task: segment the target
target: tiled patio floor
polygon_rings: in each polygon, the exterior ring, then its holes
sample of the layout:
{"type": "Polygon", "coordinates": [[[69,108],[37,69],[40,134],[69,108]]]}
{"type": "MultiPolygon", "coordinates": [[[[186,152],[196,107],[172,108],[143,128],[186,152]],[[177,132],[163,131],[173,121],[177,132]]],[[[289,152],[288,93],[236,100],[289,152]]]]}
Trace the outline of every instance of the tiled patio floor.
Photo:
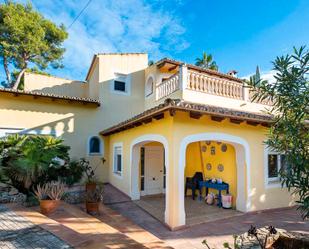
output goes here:
{"type": "Polygon", "coordinates": [[[276,210],[271,210],[258,213],[250,213],[196,225],[191,226],[182,230],[175,231],[171,231],[159,221],[152,216],[133,202],[125,195],[110,185],[107,185],[105,195],[107,204],[100,209],[100,215],[94,217],[89,215],[82,211],[84,205],[78,206],[74,206],[65,204],[55,213],[49,217],[44,216],[37,212],[38,209],[33,209],[17,206],[8,205],[17,215],[24,216],[33,223],[54,234],[70,245],[75,248],[89,249],[114,248],[148,248],[205,249],[201,242],[206,238],[212,248],[222,248],[222,243],[227,241],[232,242],[232,235],[246,232],[251,224],[260,227],[271,225],[283,229],[294,232],[301,232],[309,235],[309,225],[308,221],[303,221],[295,208],[276,210]],[[113,195],[113,197],[108,197],[108,195],[113,195]]]}
{"type": "MultiPolygon", "coordinates": [[[[186,221],[186,225],[190,226],[212,221],[228,218],[236,216],[242,215],[242,213],[235,210],[230,209],[226,209],[220,208],[216,206],[211,206],[207,205],[204,201],[199,201],[197,197],[194,201],[191,197],[186,197],[185,199],[186,221]]],[[[157,195],[155,196],[142,197],[139,201],[133,201],[140,207],[146,211],[157,219],[164,223],[165,201],[165,196],[161,195],[157,195]]]]}
{"type": "Polygon", "coordinates": [[[212,247],[218,249],[222,248],[222,242],[233,242],[233,235],[244,233],[249,229],[250,225],[254,225],[258,227],[262,227],[272,225],[278,228],[284,229],[288,231],[305,233],[309,235],[309,222],[302,220],[299,213],[293,208],[278,210],[271,210],[258,213],[250,213],[239,216],[229,218],[192,226],[182,230],[176,231],[171,231],[164,226],[161,222],[154,218],[138,206],[133,202],[129,202],[125,203],[119,203],[108,205],[110,207],[158,237],[172,247],[178,249],[182,249],[186,248],[191,249],[205,249],[201,242],[206,239],[212,247]]]}
{"type": "Polygon", "coordinates": [[[39,213],[37,208],[27,208],[14,204],[8,204],[7,206],[17,214],[24,217],[44,229],[52,233],[66,242],[74,248],[85,249],[111,249],[130,248],[134,249],[161,248],[170,248],[162,241],[152,234],[135,224],[133,222],[107,207],[102,206],[100,209],[100,215],[96,217],[89,215],[83,211],[83,205],[79,206],[75,206],[64,203],[63,202],[56,212],[47,217],[39,213]]]}
{"type": "Polygon", "coordinates": [[[129,197],[125,202],[123,194],[109,185],[107,188],[112,190],[109,192],[112,193],[114,197],[118,195],[122,197],[122,202],[109,203],[108,206],[131,220],[136,224],[158,237],[172,247],[178,249],[205,249],[205,246],[201,242],[205,239],[208,241],[212,248],[221,249],[224,241],[233,242],[233,235],[244,233],[249,229],[250,225],[254,225],[258,227],[262,227],[272,225],[278,228],[293,232],[301,232],[309,235],[309,222],[302,220],[298,211],[294,208],[272,210],[256,213],[249,213],[233,217],[191,226],[185,229],[177,231],[171,231],[159,221],[137,205],[136,203],[129,201],[129,197]]]}
{"type": "Polygon", "coordinates": [[[51,233],[47,231],[36,225],[29,220],[17,214],[11,210],[0,204],[0,248],[7,249],[29,249],[33,248],[48,249],[67,249],[71,247],[63,241],[51,233]]]}

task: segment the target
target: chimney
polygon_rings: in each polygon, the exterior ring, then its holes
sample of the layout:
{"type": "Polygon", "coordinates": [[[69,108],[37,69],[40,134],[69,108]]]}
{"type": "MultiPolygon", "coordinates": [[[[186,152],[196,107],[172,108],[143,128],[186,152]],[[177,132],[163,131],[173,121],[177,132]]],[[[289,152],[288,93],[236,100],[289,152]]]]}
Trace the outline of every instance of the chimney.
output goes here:
{"type": "Polygon", "coordinates": [[[230,70],[227,74],[234,77],[237,77],[237,73],[239,73],[235,70],[230,70]]]}

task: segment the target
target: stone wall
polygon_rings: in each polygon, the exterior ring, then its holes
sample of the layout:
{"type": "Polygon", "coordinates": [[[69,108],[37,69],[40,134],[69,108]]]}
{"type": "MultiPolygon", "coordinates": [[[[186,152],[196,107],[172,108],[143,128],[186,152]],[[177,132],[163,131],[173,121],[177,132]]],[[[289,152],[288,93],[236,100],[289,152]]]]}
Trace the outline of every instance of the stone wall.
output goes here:
{"type": "Polygon", "coordinates": [[[23,194],[18,191],[17,189],[10,185],[5,183],[0,183],[0,203],[13,203],[11,202],[18,203],[22,203],[26,201],[26,195],[23,194]]]}

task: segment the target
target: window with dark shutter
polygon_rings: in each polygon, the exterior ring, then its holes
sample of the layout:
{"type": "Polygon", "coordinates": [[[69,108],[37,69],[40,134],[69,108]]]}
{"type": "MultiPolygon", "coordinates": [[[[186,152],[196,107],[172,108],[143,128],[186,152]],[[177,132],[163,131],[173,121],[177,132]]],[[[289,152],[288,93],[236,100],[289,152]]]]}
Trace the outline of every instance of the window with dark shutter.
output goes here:
{"type": "Polygon", "coordinates": [[[89,154],[96,154],[101,153],[100,149],[101,143],[100,139],[97,137],[92,137],[89,141],[89,154]]]}
{"type": "Polygon", "coordinates": [[[126,83],[123,81],[115,80],[114,83],[114,90],[117,91],[125,92],[126,90],[126,83]]]}

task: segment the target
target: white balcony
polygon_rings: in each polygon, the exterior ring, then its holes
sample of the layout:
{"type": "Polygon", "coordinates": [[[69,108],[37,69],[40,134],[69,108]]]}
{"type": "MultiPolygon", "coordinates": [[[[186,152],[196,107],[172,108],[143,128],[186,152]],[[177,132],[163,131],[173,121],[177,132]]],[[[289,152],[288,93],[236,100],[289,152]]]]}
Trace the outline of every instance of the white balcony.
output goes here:
{"type": "Polygon", "coordinates": [[[206,73],[188,69],[185,65],[181,65],[177,73],[174,74],[156,86],[156,101],[160,102],[167,98],[172,98],[176,95],[187,101],[197,103],[213,105],[243,110],[246,111],[259,112],[264,110],[272,104],[269,100],[259,101],[253,101],[253,94],[245,84],[245,83],[238,80],[234,80],[226,78],[210,75],[206,73]]]}

